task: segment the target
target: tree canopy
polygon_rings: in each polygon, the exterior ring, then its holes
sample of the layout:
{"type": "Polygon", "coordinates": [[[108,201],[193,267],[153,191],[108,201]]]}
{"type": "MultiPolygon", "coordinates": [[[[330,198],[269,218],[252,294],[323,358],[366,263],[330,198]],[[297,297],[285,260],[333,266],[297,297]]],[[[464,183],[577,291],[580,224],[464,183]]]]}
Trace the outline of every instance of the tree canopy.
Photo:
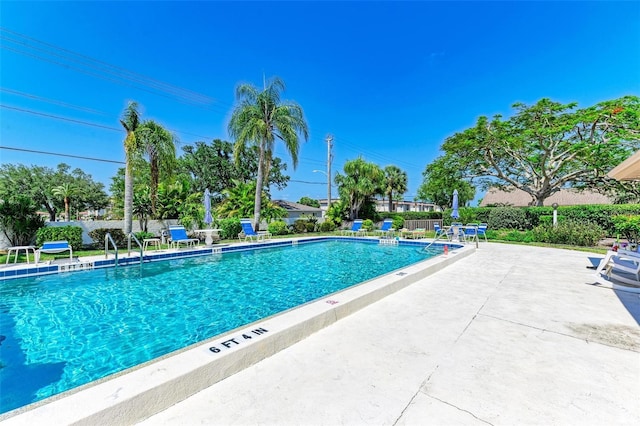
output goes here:
{"type": "Polygon", "coordinates": [[[475,188],[467,181],[463,179],[463,172],[455,162],[451,161],[452,156],[442,156],[426,166],[423,176],[423,181],[418,190],[416,199],[422,201],[431,202],[439,206],[443,210],[452,206],[453,190],[458,190],[459,200],[460,205],[463,206],[475,198],[475,188]]]}
{"type": "Polygon", "coordinates": [[[568,186],[595,188],[606,179],[606,173],[640,147],[640,99],[635,96],[626,96],[618,99],[602,102],[588,108],[578,109],[576,103],[562,104],[545,98],[530,106],[520,103],[514,104],[515,114],[510,118],[505,120],[498,114],[491,120],[484,116],[479,118],[475,126],[446,139],[442,147],[446,163],[450,163],[463,172],[463,177],[476,180],[482,187],[517,188],[527,192],[532,198],[531,205],[543,205],[544,200],[562,188],[568,186]]]}
{"type": "Polygon", "coordinates": [[[349,208],[349,218],[352,219],[356,218],[360,209],[367,199],[377,194],[381,194],[384,183],[384,173],[382,169],[374,163],[368,162],[361,157],[345,162],[343,169],[345,175],[337,173],[334,179],[338,186],[338,190],[340,197],[349,208]]]}

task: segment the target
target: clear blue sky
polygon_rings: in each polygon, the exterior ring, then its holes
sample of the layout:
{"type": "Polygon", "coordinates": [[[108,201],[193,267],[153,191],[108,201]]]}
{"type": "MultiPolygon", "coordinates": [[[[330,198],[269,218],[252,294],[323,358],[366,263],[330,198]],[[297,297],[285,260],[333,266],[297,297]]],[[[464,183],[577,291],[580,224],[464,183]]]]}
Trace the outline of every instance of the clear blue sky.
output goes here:
{"type": "MultiPolygon", "coordinates": [[[[544,97],[561,102],[577,102],[581,108],[629,94],[640,95],[640,2],[163,2],[10,2],[0,2],[0,88],[0,145],[120,161],[124,161],[123,134],[118,119],[128,100],[136,100],[142,107],[143,118],[156,120],[175,132],[182,146],[216,138],[230,140],[226,131],[237,83],[246,82],[261,86],[263,75],[281,77],[288,86],[283,98],[296,101],[303,107],[310,129],[310,140],[301,147],[298,170],[288,170],[293,182],[283,191],[272,191],[273,197],[295,201],[301,197],[326,198],[326,184],[326,177],[313,169],[326,170],[326,134],[334,135],[333,171],[341,170],[345,161],[360,156],[383,167],[393,163],[408,172],[409,188],[406,199],[414,199],[425,166],[442,153],[438,149],[446,137],[472,126],[480,115],[511,114],[514,102],[534,103],[544,97]],[[102,128],[19,111],[15,108],[92,123],[102,128]]],[[[120,164],[107,163],[0,149],[0,162],[54,167],[61,161],[82,169],[107,187],[120,164]]],[[[282,146],[275,153],[288,161],[282,146]]]]}

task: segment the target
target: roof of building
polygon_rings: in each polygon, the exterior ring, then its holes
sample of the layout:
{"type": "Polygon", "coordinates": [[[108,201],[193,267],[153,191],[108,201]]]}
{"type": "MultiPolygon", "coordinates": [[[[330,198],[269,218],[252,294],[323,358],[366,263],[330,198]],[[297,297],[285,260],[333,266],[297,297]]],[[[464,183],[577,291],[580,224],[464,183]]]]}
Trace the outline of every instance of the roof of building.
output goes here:
{"type": "MultiPolygon", "coordinates": [[[[586,190],[582,191],[578,191],[574,189],[562,189],[543,201],[545,206],[551,206],[554,202],[561,206],[578,205],[607,204],[613,204],[613,200],[602,194],[586,190]]],[[[523,190],[515,189],[511,191],[502,191],[492,187],[485,195],[480,204],[480,207],[499,205],[520,207],[523,206],[529,206],[532,200],[531,196],[523,190]]]]}
{"type": "Polygon", "coordinates": [[[272,200],[272,202],[288,211],[309,212],[313,212],[317,213],[322,212],[321,208],[314,207],[294,202],[283,200],[272,200]]]}

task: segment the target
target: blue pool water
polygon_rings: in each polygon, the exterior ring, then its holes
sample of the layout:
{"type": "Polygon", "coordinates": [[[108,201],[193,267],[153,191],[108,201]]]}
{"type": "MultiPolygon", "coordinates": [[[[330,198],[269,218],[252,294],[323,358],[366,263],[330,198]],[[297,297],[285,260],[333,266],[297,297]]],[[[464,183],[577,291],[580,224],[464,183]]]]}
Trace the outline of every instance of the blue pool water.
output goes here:
{"type": "Polygon", "coordinates": [[[291,246],[149,263],[139,266],[103,269],[12,280],[0,282],[0,414],[109,375],[244,325],[430,257],[439,252],[428,253],[413,246],[384,246],[367,243],[331,241],[291,246]]]}

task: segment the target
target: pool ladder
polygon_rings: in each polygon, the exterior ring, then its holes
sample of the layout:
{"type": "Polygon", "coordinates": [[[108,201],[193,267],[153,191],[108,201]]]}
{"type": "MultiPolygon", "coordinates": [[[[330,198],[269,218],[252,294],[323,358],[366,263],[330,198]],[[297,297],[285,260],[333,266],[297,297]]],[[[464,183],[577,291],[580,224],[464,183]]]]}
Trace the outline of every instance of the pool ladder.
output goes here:
{"type": "Polygon", "coordinates": [[[118,250],[117,246],[110,233],[106,233],[105,236],[105,259],[108,259],[109,249],[109,244],[110,242],[114,249],[115,259],[115,265],[117,268],[118,264],[118,250]]]}

